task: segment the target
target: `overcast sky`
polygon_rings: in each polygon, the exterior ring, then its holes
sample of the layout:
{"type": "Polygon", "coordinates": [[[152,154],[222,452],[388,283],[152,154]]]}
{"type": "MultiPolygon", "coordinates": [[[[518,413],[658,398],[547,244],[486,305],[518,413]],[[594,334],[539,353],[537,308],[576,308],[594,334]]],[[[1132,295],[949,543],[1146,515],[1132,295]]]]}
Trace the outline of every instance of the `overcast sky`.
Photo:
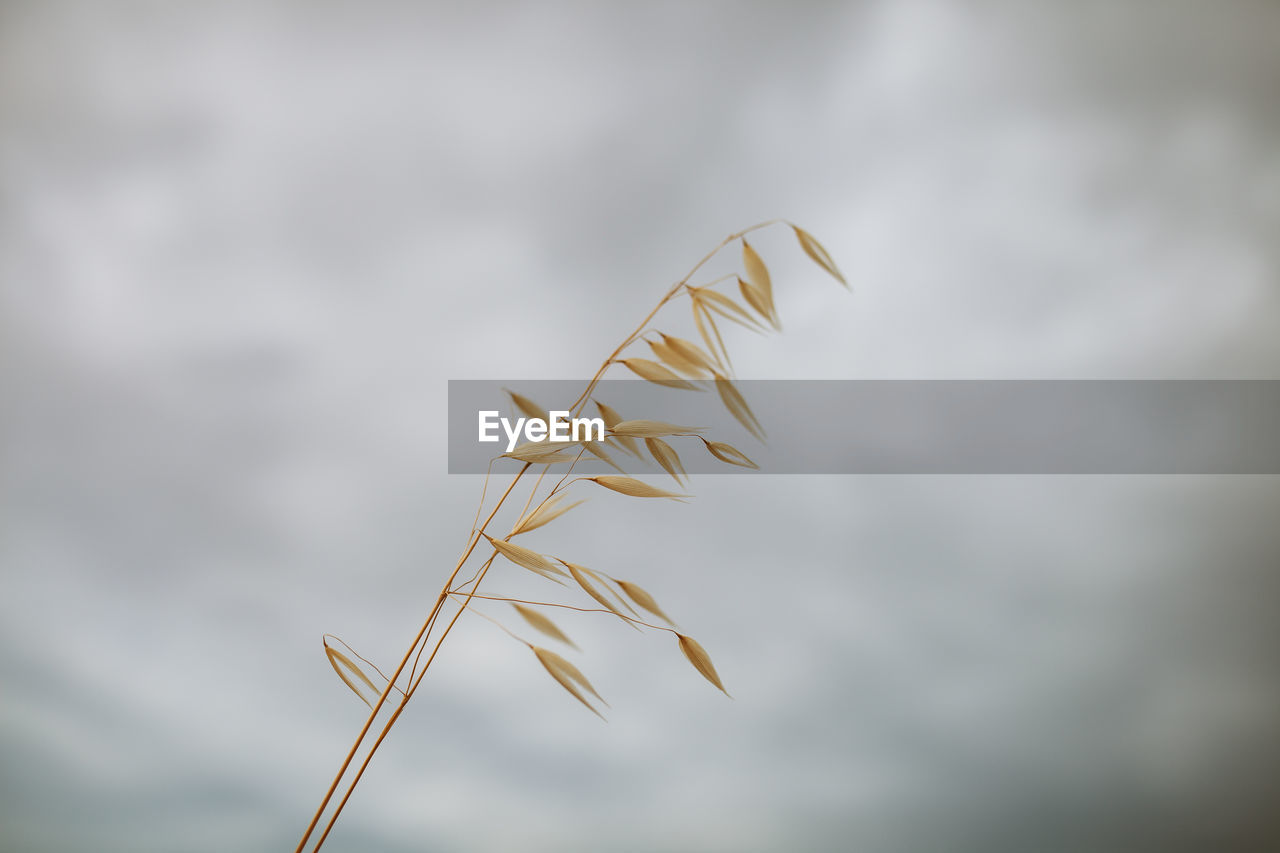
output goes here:
{"type": "MultiPolygon", "coordinates": [[[[290,850],[365,715],[327,665],[319,638],[332,631],[377,662],[394,665],[466,542],[481,478],[445,474],[446,379],[586,378],[667,289],[726,234],[774,216],[796,221],[824,241],[854,286],[850,296],[806,260],[785,230],[763,232],[755,244],[773,271],[784,335],[729,338],[740,376],[756,378],[1280,378],[1280,10],[1275,3],[881,3],[3,3],[0,12],[0,374],[4,392],[0,556],[0,848],[18,851],[290,850]]],[[[562,622],[585,652],[575,658],[612,705],[604,725],[556,687],[525,649],[482,620],[463,621],[330,838],[334,851],[900,851],[1274,849],[1280,845],[1280,698],[1274,606],[1279,590],[1278,477],[762,477],[696,478],[689,506],[600,495],[526,544],[640,582],[711,652],[734,700],[703,683],[665,635],[639,635],[591,615],[562,622]]],[[[789,413],[760,412],[775,432],[789,413]]]]}

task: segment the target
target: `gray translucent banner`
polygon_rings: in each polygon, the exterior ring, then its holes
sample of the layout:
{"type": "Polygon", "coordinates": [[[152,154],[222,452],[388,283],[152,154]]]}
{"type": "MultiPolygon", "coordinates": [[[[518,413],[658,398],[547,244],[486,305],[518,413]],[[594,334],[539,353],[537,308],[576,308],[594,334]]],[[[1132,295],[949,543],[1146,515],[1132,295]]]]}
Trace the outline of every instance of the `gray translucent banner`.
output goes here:
{"type": "MultiPolygon", "coordinates": [[[[1280,380],[1117,381],[739,381],[734,383],[766,434],[763,444],[730,414],[714,385],[699,382],[697,391],[668,388],[637,380],[600,381],[592,395],[627,419],[645,419],[704,428],[700,436],[731,444],[759,466],[758,470],[726,464],[708,453],[701,439],[682,436],[664,438],[689,473],[854,474],[1280,474],[1280,380]]],[[[508,433],[497,423],[489,431],[498,441],[480,442],[480,412],[497,412],[513,427],[522,414],[503,390],[508,388],[545,407],[566,410],[586,388],[585,380],[525,381],[449,381],[449,473],[486,473],[492,459],[507,450],[508,433]]],[[[606,453],[629,474],[662,473],[641,445],[641,459],[609,446],[606,453]]],[[[586,454],[573,468],[575,474],[619,473],[586,454]]],[[[522,463],[508,458],[494,464],[494,472],[517,471],[522,463]]],[[[589,401],[578,416],[599,417],[598,408],[589,401]]]]}

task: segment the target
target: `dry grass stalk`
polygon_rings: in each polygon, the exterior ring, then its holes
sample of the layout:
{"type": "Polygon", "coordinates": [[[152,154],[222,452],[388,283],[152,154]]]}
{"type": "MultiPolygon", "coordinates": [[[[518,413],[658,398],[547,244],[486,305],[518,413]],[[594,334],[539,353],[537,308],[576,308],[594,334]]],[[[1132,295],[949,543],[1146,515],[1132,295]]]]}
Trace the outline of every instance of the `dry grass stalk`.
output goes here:
{"type": "MultiPolygon", "coordinates": [[[[583,501],[567,502],[566,491],[583,480],[627,497],[681,499],[689,496],[664,490],[631,476],[594,442],[529,442],[498,458],[514,458],[521,466],[483,520],[488,478],[468,544],[400,662],[381,691],[357,663],[325,641],[326,656],[341,680],[372,709],[296,848],[301,853],[327,813],[328,819],[311,849],[319,851],[381,743],[417,690],[444,642],[463,613],[474,612],[493,622],[529,649],[554,681],[575,699],[600,717],[604,700],[580,669],[562,656],[521,639],[515,632],[471,606],[476,599],[509,602],[528,627],[575,648],[568,636],[546,615],[545,610],[602,614],[638,630],[665,631],[675,635],[681,653],[703,678],[727,693],[708,653],[697,641],[677,630],[651,593],[639,585],[509,541],[514,537],[551,525],[583,501]],[[596,608],[557,601],[529,601],[479,592],[497,557],[569,589],[578,589],[596,608]],[[486,532],[525,475],[536,465],[542,468],[507,536],[499,540],[486,532]],[[574,466],[588,452],[617,469],[620,474],[571,477],[574,466]],[[546,473],[557,466],[568,466],[548,494],[539,494],[546,473]],[[370,734],[381,711],[390,704],[391,713],[375,737],[370,734]],[[666,626],[644,621],[641,610],[665,621],[666,626]],[[480,563],[464,576],[464,569],[475,555],[480,563]],[[334,797],[345,781],[344,792],[334,805],[334,797]],[[483,542],[493,550],[475,554],[483,542]]],[[[717,317],[756,331],[780,327],[769,270],[745,236],[779,223],[791,227],[805,255],[842,284],[849,286],[822,245],[800,227],[774,219],[729,236],[704,257],[664,297],[598,369],[581,395],[566,410],[576,417],[588,402],[594,402],[606,426],[606,444],[641,460],[640,440],[651,457],[683,487],[688,477],[675,447],[667,441],[697,439],[711,456],[729,465],[757,468],[748,456],[730,444],[700,436],[701,429],[645,419],[627,419],[592,395],[609,368],[618,364],[650,383],[685,390],[702,390],[699,381],[713,383],[725,408],[752,434],[763,441],[764,429],[732,381],[733,369],[717,317]],[[704,346],[650,327],[662,308],[681,296],[688,297],[694,326],[704,346]],[[719,251],[740,240],[743,273],[695,286],[689,282],[719,251]],[[715,288],[732,279],[747,307],[715,288]],[[657,361],[624,353],[643,341],[657,361]]],[[[548,411],[521,394],[508,390],[513,405],[528,418],[546,418],[548,411]]]]}

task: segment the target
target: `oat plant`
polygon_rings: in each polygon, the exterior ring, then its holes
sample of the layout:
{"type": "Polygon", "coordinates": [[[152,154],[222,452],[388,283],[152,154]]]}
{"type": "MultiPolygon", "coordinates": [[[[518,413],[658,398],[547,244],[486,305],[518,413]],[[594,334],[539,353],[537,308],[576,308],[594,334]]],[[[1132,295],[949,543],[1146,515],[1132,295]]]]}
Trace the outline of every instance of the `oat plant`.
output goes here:
{"type": "MultiPolygon", "coordinates": [[[[782,220],[771,220],[727,236],[670,289],[642,321],[602,363],[577,399],[562,410],[575,417],[590,405],[607,427],[603,441],[527,442],[494,459],[498,463],[516,466],[508,486],[488,502],[488,474],[466,547],[397,666],[388,676],[332,634],[323,637],[326,656],[338,676],[371,710],[296,848],[301,853],[314,836],[313,850],[320,850],[374,755],[418,689],[447,637],[465,612],[486,618],[522,645],[557,684],[598,717],[605,702],[582,671],[562,654],[522,638],[516,630],[475,607],[482,602],[489,608],[509,606],[513,623],[562,645],[576,648],[549,613],[596,613],[642,631],[668,633],[693,668],[720,691],[726,690],[705,648],[669,621],[655,597],[634,581],[615,578],[606,571],[577,564],[567,556],[547,555],[517,542],[517,538],[559,520],[593,490],[603,489],[638,499],[680,499],[689,496],[628,475],[627,464],[651,459],[683,489],[688,481],[679,452],[706,452],[727,466],[757,467],[743,450],[703,434],[706,430],[621,414],[594,395],[601,380],[616,366],[651,383],[682,391],[714,389],[726,409],[756,438],[763,440],[764,430],[734,383],[732,364],[719,327],[723,320],[759,331],[780,329],[768,268],[746,236],[777,225],[791,229],[805,255],[847,288],[847,283],[824,248],[804,229],[782,220]],[[482,586],[495,563],[528,571],[548,581],[548,595],[538,600],[495,595],[482,586]],[[700,343],[670,334],[654,325],[663,309],[686,299],[700,343]],[[708,262],[734,244],[740,244],[742,271],[696,285],[693,280],[708,262]],[[529,490],[510,530],[503,535],[491,527],[501,508],[512,504],[522,482],[529,490]],[[574,475],[575,466],[588,453],[619,473],[606,475],[574,475]],[[388,707],[391,711],[375,734],[375,723],[388,707]]],[[[513,406],[528,417],[547,420],[549,412],[516,391],[508,391],[513,406]]]]}

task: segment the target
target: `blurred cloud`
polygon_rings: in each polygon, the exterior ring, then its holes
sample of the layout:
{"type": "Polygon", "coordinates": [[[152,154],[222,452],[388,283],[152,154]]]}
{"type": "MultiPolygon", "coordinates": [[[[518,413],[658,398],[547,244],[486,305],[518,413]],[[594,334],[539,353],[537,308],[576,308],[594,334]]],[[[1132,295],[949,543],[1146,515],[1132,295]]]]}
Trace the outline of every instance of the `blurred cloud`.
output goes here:
{"type": "MultiPolygon", "coordinates": [[[[470,526],[480,479],[444,475],[445,380],[578,377],[616,344],[665,289],[724,233],[781,214],[822,238],[855,284],[851,299],[807,264],[784,232],[759,237],[774,273],[785,335],[731,340],[741,375],[764,378],[1274,378],[1280,355],[1276,233],[1280,232],[1280,19],[1270,3],[699,4],[7,3],[0,7],[0,381],[4,384],[0,628],[0,847],[34,851],[288,849],[363,717],[322,659],[319,634],[334,631],[380,662],[399,655],[470,526]]],[[[597,499],[539,541],[648,586],[712,653],[737,702],[708,690],[667,642],[574,622],[585,668],[614,706],[608,727],[585,718],[513,643],[483,623],[466,624],[369,774],[332,839],[335,850],[1118,850],[1273,849],[1280,766],[1273,601],[1277,590],[1276,478],[706,478],[690,507],[638,507],[597,499]]]]}

